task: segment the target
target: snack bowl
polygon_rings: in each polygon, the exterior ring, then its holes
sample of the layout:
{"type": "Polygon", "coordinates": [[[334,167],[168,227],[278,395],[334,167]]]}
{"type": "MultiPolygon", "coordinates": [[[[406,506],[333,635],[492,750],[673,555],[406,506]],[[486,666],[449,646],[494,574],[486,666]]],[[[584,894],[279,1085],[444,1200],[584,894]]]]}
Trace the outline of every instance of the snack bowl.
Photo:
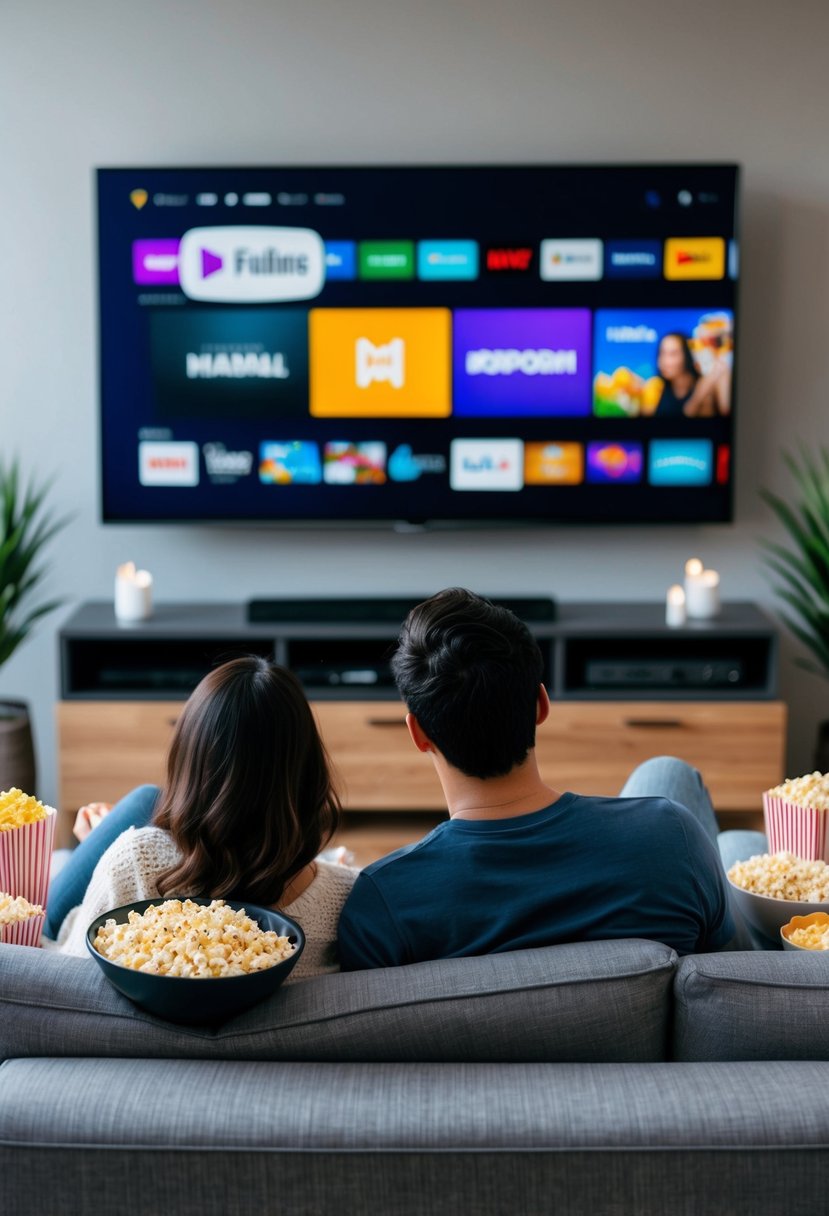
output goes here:
{"type": "Polygon", "coordinates": [[[158,906],[170,899],[191,899],[193,903],[207,907],[211,899],[186,896],[166,896],[131,903],[103,913],[90,924],[86,932],[87,949],[109,982],[120,992],[145,1011],[157,1017],[183,1024],[204,1024],[219,1023],[244,1011],[272,994],[285,982],[299,959],[305,944],[305,936],[300,926],[282,913],[246,902],[224,900],[227,908],[243,911],[264,931],[271,930],[288,938],[296,946],[292,955],[268,968],[241,975],[213,978],[197,978],[163,975],[130,969],[105,957],[93,945],[99,929],[110,919],[119,924],[127,922],[130,912],[144,913],[150,906],[158,906]]]}
{"type": "Polygon", "coordinates": [[[829,912],[816,911],[807,915],[795,916],[786,924],[781,927],[780,934],[784,950],[797,951],[804,951],[808,953],[825,953],[827,952],[798,944],[789,939],[792,931],[812,925],[817,925],[822,928],[829,926],[829,912]]]}
{"type": "Polygon", "coordinates": [[[780,945],[780,930],[794,917],[807,916],[814,913],[820,912],[829,914],[829,903],[805,902],[780,899],[762,895],[748,891],[738,886],[729,879],[729,885],[734,904],[747,924],[768,941],[772,947],[780,945]]]}

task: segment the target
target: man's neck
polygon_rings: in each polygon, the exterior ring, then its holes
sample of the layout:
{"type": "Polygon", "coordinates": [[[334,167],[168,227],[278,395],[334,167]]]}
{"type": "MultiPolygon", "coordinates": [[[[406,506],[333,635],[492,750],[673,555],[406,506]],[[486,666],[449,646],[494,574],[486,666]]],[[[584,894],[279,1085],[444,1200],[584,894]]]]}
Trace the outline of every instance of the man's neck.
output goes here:
{"type": "Polygon", "coordinates": [[[544,783],[538,771],[534,755],[532,752],[524,763],[515,767],[507,776],[482,779],[469,777],[436,757],[436,768],[444,791],[450,818],[495,820],[516,817],[544,809],[560,797],[558,792],[544,783]]]}

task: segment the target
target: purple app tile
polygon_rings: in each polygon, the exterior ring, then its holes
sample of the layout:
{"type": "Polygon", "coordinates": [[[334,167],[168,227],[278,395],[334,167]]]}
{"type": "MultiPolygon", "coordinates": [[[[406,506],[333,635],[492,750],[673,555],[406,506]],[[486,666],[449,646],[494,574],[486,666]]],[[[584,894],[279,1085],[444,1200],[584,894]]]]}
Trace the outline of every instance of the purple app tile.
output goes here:
{"type": "Polygon", "coordinates": [[[591,318],[589,309],[462,309],[454,312],[454,359],[453,378],[455,415],[480,417],[587,416],[591,410],[591,318]]]}
{"type": "Polygon", "coordinates": [[[599,484],[618,483],[635,483],[641,481],[643,470],[643,444],[637,443],[611,441],[588,443],[587,454],[587,482],[599,484]]]}
{"type": "Polygon", "coordinates": [[[136,284],[145,285],[179,285],[178,256],[180,243],[178,239],[143,239],[134,241],[132,245],[133,279],[136,284]]]}

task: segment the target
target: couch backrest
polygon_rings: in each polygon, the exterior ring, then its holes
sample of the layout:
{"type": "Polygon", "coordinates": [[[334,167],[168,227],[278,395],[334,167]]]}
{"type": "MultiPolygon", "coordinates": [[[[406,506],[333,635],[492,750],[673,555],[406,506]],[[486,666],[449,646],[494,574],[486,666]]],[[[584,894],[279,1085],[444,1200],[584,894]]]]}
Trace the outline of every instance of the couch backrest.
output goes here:
{"type": "Polygon", "coordinates": [[[672,1058],[682,1061],[829,1060],[829,956],[821,953],[758,951],[689,956],[680,960],[675,980],[675,1007],[672,1058]]]}
{"type": "Polygon", "coordinates": [[[111,987],[93,961],[22,947],[0,946],[0,1058],[80,1056],[240,1059],[255,1060],[645,1062],[665,1059],[676,953],[661,944],[632,939],[576,944],[315,978],[286,985],[270,999],[216,1029],[177,1026],[144,1014],[111,987]]]}

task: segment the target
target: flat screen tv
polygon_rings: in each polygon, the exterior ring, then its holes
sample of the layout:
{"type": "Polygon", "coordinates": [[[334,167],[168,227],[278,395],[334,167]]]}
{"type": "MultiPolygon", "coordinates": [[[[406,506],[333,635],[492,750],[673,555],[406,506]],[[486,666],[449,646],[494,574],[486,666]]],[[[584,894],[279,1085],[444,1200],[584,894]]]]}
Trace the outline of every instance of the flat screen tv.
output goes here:
{"type": "Polygon", "coordinates": [[[110,168],[98,170],[102,501],[106,521],[509,523],[701,523],[731,519],[738,257],[736,165],[208,168],[110,168]]]}

